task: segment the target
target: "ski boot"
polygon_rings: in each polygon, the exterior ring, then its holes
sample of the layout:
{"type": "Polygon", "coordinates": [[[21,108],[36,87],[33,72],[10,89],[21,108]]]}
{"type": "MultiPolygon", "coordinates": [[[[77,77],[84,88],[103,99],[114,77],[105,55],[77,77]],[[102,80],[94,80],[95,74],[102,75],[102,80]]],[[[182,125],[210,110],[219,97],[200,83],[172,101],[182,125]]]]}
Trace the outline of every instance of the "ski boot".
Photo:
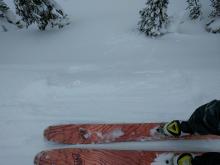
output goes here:
{"type": "Polygon", "coordinates": [[[184,154],[176,155],[173,159],[173,165],[192,165],[193,155],[189,153],[182,153],[184,154]]]}

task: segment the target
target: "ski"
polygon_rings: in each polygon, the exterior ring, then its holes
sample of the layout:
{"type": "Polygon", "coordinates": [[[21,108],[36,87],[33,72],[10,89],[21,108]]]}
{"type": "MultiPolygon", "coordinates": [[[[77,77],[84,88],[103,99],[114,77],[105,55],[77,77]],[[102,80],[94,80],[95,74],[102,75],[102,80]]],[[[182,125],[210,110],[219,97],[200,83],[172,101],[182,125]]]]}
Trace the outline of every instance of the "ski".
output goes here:
{"type": "MultiPolygon", "coordinates": [[[[56,149],[45,151],[43,151],[36,155],[34,162],[35,165],[174,165],[177,159],[178,155],[184,155],[183,152],[162,152],[150,151],[124,150],[126,151],[118,150],[107,150],[99,149],[101,150],[95,149],[97,150],[87,149],[79,149],[68,148],[64,149],[56,149]]],[[[184,156],[188,159],[190,159],[185,156],[190,156],[192,161],[192,155],[195,156],[201,155],[203,153],[186,153],[188,154],[184,156]]],[[[182,161],[186,161],[184,160],[178,160],[179,162],[182,161]]]]}
{"type": "Polygon", "coordinates": [[[155,140],[153,141],[162,140],[187,140],[185,139],[193,140],[220,139],[220,136],[212,135],[193,135],[182,133],[178,125],[178,121],[170,122],[167,127],[168,131],[172,132],[172,136],[167,136],[162,128],[168,123],[147,123],[115,124],[69,124],[49,126],[48,128],[44,130],[44,136],[47,140],[58,143],[67,144],[99,144],[104,143],[123,142],[140,141],[144,141],[155,140]]]}

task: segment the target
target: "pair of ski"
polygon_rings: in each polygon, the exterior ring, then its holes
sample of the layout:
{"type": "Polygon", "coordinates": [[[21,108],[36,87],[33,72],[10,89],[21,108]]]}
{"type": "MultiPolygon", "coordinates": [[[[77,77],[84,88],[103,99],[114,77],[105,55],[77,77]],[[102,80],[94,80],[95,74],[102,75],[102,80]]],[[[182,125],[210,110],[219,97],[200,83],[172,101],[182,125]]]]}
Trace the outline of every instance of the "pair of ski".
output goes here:
{"type": "MultiPolygon", "coordinates": [[[[169,123],[149,123],[127,124],[70,124],[53,126],[49,126],[44,132],[44,136],[47,140],[58,143],[65,144],[99,144],[119,142],[146,141],[176,140],[183,139],[181,140],[189,139],[187,140],[216,139],[220,139],[220,136],[207,135],[205,136],[198,135],[182,134],[179,125],[178,126],[179,121],[174,121],[169,123]],[[165,125],[167,131],[173,135],[168,137],[164,130],[165,125]]],[[[183,154],[180,152],[167,152],[145,151],[139,151],[135,150],[131,151],[109,150],[76,149],[72,148],[65,148],[61,149],[56,149],[45,151],[43,151],[36,155],[34,162],[35,165],[173,165],[173,160],[176,155],[183,154]]],[[[198,155],[202,153],[193,153],[193,155],[198,155]]]]}

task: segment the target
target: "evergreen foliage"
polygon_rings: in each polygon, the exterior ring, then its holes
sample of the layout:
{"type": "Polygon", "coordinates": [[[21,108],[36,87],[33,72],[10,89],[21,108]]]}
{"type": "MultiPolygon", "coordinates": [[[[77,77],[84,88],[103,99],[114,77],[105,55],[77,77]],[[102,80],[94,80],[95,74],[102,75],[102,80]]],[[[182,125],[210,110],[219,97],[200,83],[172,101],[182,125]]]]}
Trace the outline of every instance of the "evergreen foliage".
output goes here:
{"type": "Polygon", "coordinates": [[[220,16],[220,0],[211,0],[211,3],[213,4],[211,4],[213,8],[213,10],[211,14],[211,17],[215,17],[220,16]]]}
{"type": "Polygon", "coordinates": [[[138,27],[140,31],[145,33],[148,36],[156,36],[164,34],[168,23],[168,17],[167,12],[168,0],[148,0],[146,3],[146,7],[142,10],[139,12],[141,17],[141,19],[138,24],[138,27]]]}
{"type": "Polygon", "coordinates": [[[189,17],[193,20],[194,20],[200,17],[202,14],[201,8],[201,4],[200,4],[199,0],[187,0],[188,5],[187,9],[189,10],[189,17]]]}
{"type": "Polygon", "coordinates": [[[206,30],[209,32],[216,33],[220,33],[220,0],[211,0],[211,5],[213,8],[213,10],[210,15],[211,19],[211,21],[206,24],[206,30]]]}
{"type": "Polygon", "coordinates": [[[2,16],[4,12],[5,13],[9,8],[6,3],[3,2],[3,0],[0,0],[0,12],[2,16]]]}
{"type": "Polygon", "coordinates": [[[216,33],[220,33],[220,18],[218,19],[214,19],[207,23],[206,26],[206,30],[209,32],[216,33]]]}
{"type": "MultiPolygon", "coordinates": [[[[22,28],[24,26],[24,22],[20,20],[17,20],[16,15],[14,14],[3,0],[0,0],[0,16],[1,20],[0,21],[2,22],[6,20],[7,22],[15,25],[19,28],[22,28]]],[[[3,30],[6,31],[7,31],[7,29],[3,24],[2,26],[3,30]]]]}
{"type": "Polygon", "coordinates": [[[16,13],[21,16],[23,21],[26,22],[27,26],[31,25],[31,24],[35,23],[37,24],[39,29],[41,30],[45,30],[47,26],[51,27],[55,27],[56,26],[60,28],[61,28],[66,25],[69,24],[67,16],[58,4],[53,0],[14,0],[15,2],[16,9],[16,13]]]}

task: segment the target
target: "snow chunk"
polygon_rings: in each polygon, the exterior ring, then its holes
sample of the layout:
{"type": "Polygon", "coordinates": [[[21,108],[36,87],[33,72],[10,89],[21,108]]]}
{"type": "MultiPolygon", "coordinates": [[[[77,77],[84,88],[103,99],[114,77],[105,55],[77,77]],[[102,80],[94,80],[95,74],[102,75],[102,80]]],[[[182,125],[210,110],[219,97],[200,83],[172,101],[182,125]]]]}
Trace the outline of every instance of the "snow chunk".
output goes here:
{"type": "Polygon", "coordinates": [[[151,165],[164,165],[164,164],[168,165],[172,165],[173,163],[173,161],[174,153],[164,153],[162,154],[158,154],[157,157],[151,165]]]}
{"type": "Polygon", "coordinates": [[[151,129],[150,132],[151,137],[152,135],[156,135],[158,132],[157,131],[158,127],[151,129]]]}
{"type": "Polygon", "coordinates": [[[86,139],[87,139],[91,137],[91,133],[87,133],[82,136],[86,139]]]}
{"type": "Polygon", "coordinates": [[[100,139],[102,139],[106,141],[106,142],[111,141],[119,137],[124,135],[124,132],[120,129],[116,129],[111,132],[104,134],[101,132],[92,132],[88,131],[88,132],[85,130],[81,128],[80,130],[83,134],[83,137],[86,139],[90,138],[94,135],[95,135],[100,139]]]}
{"type": "Polygon", "coordinates": [[[96,132],[96,134],[99,138],[107,140],[106,141],[106,142],[110,140],[110,141],[120,137],[121,136],[125,135],[124,134],[124,132],[120,129],[116,129],[111,132],[104,134],[101,132],[96,132]]]}
{"type": "Polygon", "coordinates": [[[124,135],[124,132],[120,129],[116,129],[111,132],[105,135],[108,137],[113,138],[117,138],[124,135]]]}

